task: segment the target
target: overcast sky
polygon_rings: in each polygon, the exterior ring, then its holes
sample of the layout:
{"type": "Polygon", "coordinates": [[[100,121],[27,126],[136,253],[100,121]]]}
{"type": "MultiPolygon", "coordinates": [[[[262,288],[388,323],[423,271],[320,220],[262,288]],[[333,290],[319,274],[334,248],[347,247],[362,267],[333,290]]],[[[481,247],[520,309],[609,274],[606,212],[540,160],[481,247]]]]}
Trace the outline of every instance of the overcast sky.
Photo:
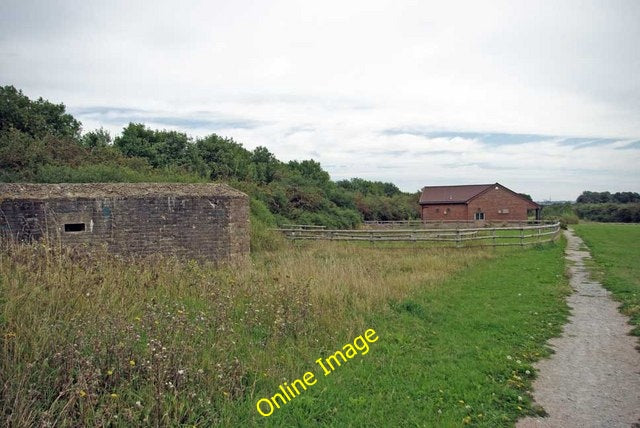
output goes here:
{"type": "Polygon", "coordinates": [[[177,129],[195,137],[215,133],[233,138],[250,149],[263,144],[281,160],[314,158],[336,179],[357,177],[394,182],[404,190],[415,191],[426,185],[489,183],[497,181],[517,191],[529,193],[536,199],[575,199],[582,190],[640,191],[640,1],[421,1],[147,1],[0,1],[0,84],[20,87],[26,95],[64,103],[87,131],[102,126],[117,135],[129,121],[142,122],[156,128],[177,129]]]}

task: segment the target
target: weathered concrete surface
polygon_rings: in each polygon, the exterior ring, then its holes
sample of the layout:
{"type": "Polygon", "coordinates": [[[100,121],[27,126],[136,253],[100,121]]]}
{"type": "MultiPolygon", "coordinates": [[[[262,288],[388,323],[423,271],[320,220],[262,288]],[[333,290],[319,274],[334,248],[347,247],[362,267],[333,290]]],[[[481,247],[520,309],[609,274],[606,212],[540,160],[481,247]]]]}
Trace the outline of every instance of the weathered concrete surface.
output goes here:
{"type": "Polygon", "coordinates": [[[567,300],[573,312],[562,336],[551,340],[549,344],[556,351],[550,358],[537,363],[538,377],[533,385],[535,401],[545,409],[549,416],[542,418],[527,418],[518,422],[517,428],[539,427],[630,427],[640,423],[640,354],[635,348],[638,340],[628,334],[631,329],[627,319],[617,311],[618,304],[609,297],[609,292],[598,283],[591,280],[583,262],[591,257],[588,251],[579,250],[582,240],[568,230],[565,234],[568,240],[566,256],[570,263],[570,283],[575,292],[567,300]]]}
{"type": "Polygon", "coordinates": [[[0,183],[0,240],[14,240],[20,242],[30,242],[45,239],[52,243],[90,249],[105,246],[110,253],[129,255],[167,254],[182,257],[224,262],[244,258],[249,252],[249,196],[226,185],[210,183],[68,183],[54,184],[0,183]]]}

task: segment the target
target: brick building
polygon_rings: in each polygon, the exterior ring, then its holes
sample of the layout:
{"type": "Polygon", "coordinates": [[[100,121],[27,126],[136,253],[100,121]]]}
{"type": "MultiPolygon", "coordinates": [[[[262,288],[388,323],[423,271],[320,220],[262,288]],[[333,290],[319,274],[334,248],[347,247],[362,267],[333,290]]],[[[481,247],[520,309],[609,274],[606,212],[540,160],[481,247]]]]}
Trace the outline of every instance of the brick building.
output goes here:
{"type": "Polygon", "coordinates": [[[539,220],[541,206],[517,193],[497,183],[492,184],[441,186],[428,186],[423,188],[419,203],[421,207],[421,220],[478,221],[514,221],[527,220],[530,211],[539,220]]]}
{"type": "Polygon", "coordinates": [[[247,255],[249,251],[249,211],[248,196],[224,184],[113,183],[109,184],[0,184],[0,236],[5,240],[31,241],[45,239],[65,245],[86,245],[90,247],[105,245],[108,251],[118,254],[142,255],[154,253],[168,254],[188,258],[224,261],[247,255]]]}

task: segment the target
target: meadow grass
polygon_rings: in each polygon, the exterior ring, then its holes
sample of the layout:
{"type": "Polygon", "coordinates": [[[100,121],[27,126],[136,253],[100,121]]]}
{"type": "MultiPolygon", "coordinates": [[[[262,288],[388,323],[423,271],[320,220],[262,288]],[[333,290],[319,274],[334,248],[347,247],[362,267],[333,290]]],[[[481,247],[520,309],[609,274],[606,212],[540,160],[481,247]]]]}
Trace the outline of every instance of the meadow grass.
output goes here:
{"type": "Polygon", "coordinates": [[[584,223],[572,227],[584,241],[590,250],[594,260],[594,271],[605,287],[611,291],[616,299],[622,303],[620,310],[631,318],[631,322],[634,326],[633,334],[640,336],[640,224],[635,224],[584,223]]]}
{"type": "Polygon", "coordinates": [[[330,242],[286,243],[279,251],[258,253],[247,262],[223,267],[159,257],[131,261],[100,252],[92,254],[40,244],[7,247],[0,254],[0,418],[9,426],[120,426],[143,425],[177,426],[300,425],[458,425],[469,422],[492,426],[512,423],[519,415],[532,412],[526,391],[534,372],[529,363],[545,354],[544,341],[557,332],[567,312],[562,297],[566,289],[560,245],[547,245],[529,249],[426,249],[407,245],[391,248],[330,242]],[[328,377],[318,377],[318,384],[266,418],[258,414],[254,405],[259,398],[273,395],[283,381],[297,378],[307,371],[317,371],[314,360],[331,354],[368,328],[375,328],[380,338],[366,355],[358,355],[328,377]]]}
{"type": "MultiPolygon", "coordinates": [[[[464,426],[511,426],[521,416],[544,412],[533,406],[529,392],[535,373],[532,363],[550,353],[544,344],[549,337],[559,334],[568,312],[563,298],[570,292],[564,272],[563,246],[556,243],[527,250],[499,251],[491,260],[483,260],[456,274],[436,286],[424,286],[402,299],[389,301],[389,310],[373,313],[366,317],[366,326],[375,329],[379,336],[367,355],[358,356],[326,377],[310,357],[307,366],[319,376],[319,383],[265,420],[269,426],[299,426],[311,423],[332,426],[464,426]]],[[[345,336],[334,344],[332,352],[351,338],[345,336]]],[[[317,351],[316,358],[327,355],[317,351]]]]}

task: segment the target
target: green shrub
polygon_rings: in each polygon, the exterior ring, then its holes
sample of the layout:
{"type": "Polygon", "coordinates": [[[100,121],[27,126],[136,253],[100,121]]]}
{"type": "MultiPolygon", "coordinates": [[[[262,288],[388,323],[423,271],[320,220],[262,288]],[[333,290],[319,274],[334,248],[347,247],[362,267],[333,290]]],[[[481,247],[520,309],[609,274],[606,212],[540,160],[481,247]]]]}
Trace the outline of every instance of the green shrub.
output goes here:
{"type": "Polygon", "coordinates": [[[276,250],[282,247],[284,240],[283,236],[279,232],[272,230],[276,225],[276,219],[263,202],[254,198],[250,198],[250,220],[251,224],[250,237],[250,247],[252,252],[269,251],[276,250]]]}
{"type": "Polygon", "coordinates": [[[153,169],[143,170],[135,170],[126,166],[105,164],[91,164],[76,167],[53,165],[45,165],[37,169],[35,177],[35,182],[52,183],[117,182],[204,182],[208,181],[196,176],[188,173],[166,169],[166,170],[153,169]]]}
{"type": "Polygon", "coordinates": [[[577,224],[579,223],[579,219],[577,215],[575,214],[564,214],[559,218],[561,229],[566,229],[568,224],[577,224]]]}
{"type": "Polygon", "coordinates": [[[609,203],[602,204],[576,204],[575,211],[580,218],[598,222],[612,222],[635,223],[640,222],[640,204],[636,203],[619,204],[609,203]]]}

